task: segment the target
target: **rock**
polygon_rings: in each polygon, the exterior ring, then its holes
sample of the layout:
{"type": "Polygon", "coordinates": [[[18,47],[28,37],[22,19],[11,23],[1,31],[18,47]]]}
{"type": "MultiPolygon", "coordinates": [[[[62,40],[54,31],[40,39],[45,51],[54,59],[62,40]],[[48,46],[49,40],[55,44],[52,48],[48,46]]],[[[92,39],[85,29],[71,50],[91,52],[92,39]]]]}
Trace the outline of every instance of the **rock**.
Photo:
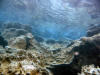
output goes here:
{"type": "Polygon", "coordinates": [[[41,37],[36,35],[35,37],[34,35],[35,40],[40,43],[46,41],[41,37]]]}
{"type": "MultiPolygon", "coordinates": [[[[99,62],[100,56],[100,48],[98,47],[99,43],[99,34],[97,35],[90,37],[85,37],[83,38],[79,41],[74,42],[74,44],[70,45],[67,49],[66,47],[64,51],[63,49],[59,52],[60,54],[63,53],[69,52],[71,56],[72,55],[74,54],[73,60],[68,64],[66,64],[52,65],[53,66],[49,69],[54,73],[54,75],[58,74],[56,75],[66,75],[68,74],[73,75],[77,75],[79,74],[77,73],[81,73],[81,74],[78,75],[88,75],[87,73],[89,73],[89,75],[94,75],[92,74],[94,73],[84,72],[85,70],[90,71],[86,69],[91,68],[91,67],[86,66],[88,67],[82,69],[83,73],[82,71],[82,74],[81,71],[82,66],[87,65],[89,65],[94,64],[96,66],[100,66],[100,60],[99,62]]],[[[97,72],[95,75],[99,75],[97,71],[95,67],[92,67],[93,68],[89,70],[93,72],[93,70],[94,68],[96,73],[97,72]]],[[[63,56],[65,55],[64,53],[63,56]]]]}
{"type": "Polygon", "coordinates": [[[57,42],[53,39],[49,39],[45,42],[48,44],[55,44],[57,42]]]}
{"type": "Polygon", "coordinates": [[[85,65],[89,65],[93,64],[97,66],[100,66],[100,60],[99,62],[100,56],[100,49],[99,45],[100,47],[99,39],[100,41],[99,37],[100,39],[100,34],[96,35],[95,35],[91,37],[85,37],[80,40],[81,42],[77,45],[75,47],[75,43],[76,45],[77,43],[78,42],[74,43],[74,47],[72,44],[73,47],[69,46],[71,47],[68,48],[72,47],[71,48],[72,53],[74,50],[74,56],[73,60],[69,65],[71,69],[76,71],[77,72],[72,75],[76,75],[78,74],[76,73],[81,71],[81,67],[85,65]]]}
{"type": "Polygon", "coordinates": [[[24,35],[14,38],[13,38],[9,41],[9,45],[13,48],[22,49],[26,49],[30,47],[31,46],[32,46],[33,37],[31,33],[26,34],[24,37],[24,35]]]}
{"type": "Polygon", "coordinates": [[[100,49],[100,34],[96,34],[98,35],[95,35],[91,37],[83,37],[81,40],[86,43],[95,44],[93,45],[100,49]]]}
{"type": "Polygon", "coordinates": [[[19,36],[21,37],[17,37],[15,40],[15,41],[12,42],[12,47],[18,48],[21,49],[26,49],[26,40],[24,36],[19,36]]]}

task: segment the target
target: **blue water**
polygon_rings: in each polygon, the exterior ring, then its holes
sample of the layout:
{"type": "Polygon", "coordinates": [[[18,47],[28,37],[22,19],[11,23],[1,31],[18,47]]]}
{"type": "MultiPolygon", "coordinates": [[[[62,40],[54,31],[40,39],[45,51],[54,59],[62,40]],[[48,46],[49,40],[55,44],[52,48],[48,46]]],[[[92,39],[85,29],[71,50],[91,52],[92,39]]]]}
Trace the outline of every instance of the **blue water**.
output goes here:
{"type": "Polygon", "coordinates": [[[88,8],[90,8],[92,3],[86,2],[84,2],[88,0],[83,0],[77,1],[79,0],[74,1],[70,0],[71,1],[67,0],[1,0],[0,5],[0,21],[9,22],[16,22],[24,24],[28,24],[32,26],[33,30],[33,32],[46,38],[53,38],[58,39],[62,38],[79,39],[81,37],[86,35],[87,27],[87,26],[91,24],[92,20],[90,14],[90,10],[91,12],[92,11],[92,7],[91,10],[88,8]],[[85,4],[84,3],[90,4],[90,6],[88,5],[87,7],[83,5],[85,4]]]}

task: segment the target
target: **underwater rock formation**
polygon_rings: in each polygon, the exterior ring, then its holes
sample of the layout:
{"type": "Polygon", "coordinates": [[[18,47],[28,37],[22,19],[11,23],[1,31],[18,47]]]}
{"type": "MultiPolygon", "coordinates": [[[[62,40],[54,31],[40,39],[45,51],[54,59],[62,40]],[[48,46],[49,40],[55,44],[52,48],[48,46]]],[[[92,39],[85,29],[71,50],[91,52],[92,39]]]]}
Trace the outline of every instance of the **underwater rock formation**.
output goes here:
{"type": "MultiPolygon", "coordinates": [[[[24,51],[26,50],[20,50],[16,49],[17,50],[13,51],[14,50],[13,48],[9,49],[12,50],[12,53],[10,53],[0,54],[0,64],[3,66],[0,66],[0,73],[5,74],[5,73],[9,75],[18,73],[19,74],[25,73],[29,73],[31,71],[29,70],[25,71],[25,67],[26,65],[28,69],[32,69],[30,67],[31,64],[31,67],[35,67],[35,73],[41,73],[43,73],[38,75],[53,75],[51,74],[53,73],[48,70],[50,69],[46,67],[50,67],[50,65],[57,64],[68,63],[68,59],[70,64],[70,62],[72,57],[72,55],[67,56],[69,55],[68,54],[66,55],[63,53],[62,52],[59,56],[59,53],[55,54],[51,54],[53,53],[50,51],[43,51],[42,49],[40,53],[39,51],[32,49],[34,50],[30,50],[24,51]],[[19,65],[20,63],[20,67],[18,67],[19,65]],[[10,74],[9,73],[10,71],[10,74]]],[[[32,73],[34,72],[34,68],[32,71],[32,73]]],[[[32,74],[32,75],[36,75],[34,74],[32,74]]],[[[39,74],[36,74],[37,75],[39,74]]]]}
{"type": "Polygon", "coordinates": [[[43,37],[35,35],[34,37],[36,41],[40,43],[45,41],[45,39],[43,37]]]}
{"type": "MultiPolygon", "coordinates": [[[[100,53],[100,34],[97,34],[91,37],[84,37],[80,39],[82,40],[68,40],[70,39],[64,40],[44,39],[43,39],[40,37],[32,35],[32,33],[26,29],[23,28],[19,29],[18,30],[19,26],[18,26],[14,28],[12,24],[9,28],[9,23],[7,28],[7,26],[4,26],[3,32],[2,30],[2,34],[1,38],[4,35],[5,38],[8,39],[8,47],[7,45],[4,49],[0,49],[0,65],[1,63],[0,69],[0,73],[6,75],[22,74],[29,75],[65,75],[64,73],[72,75],[76,75],[79,73],[81,73],[81,70],[82,66],[86,65],[90,65],[93,64],[97,66],[100,66],[100,61],[99,63],[100,55],[99,57],[100,53]],[[8,37],[5,37],[6,36],[8,37]]],[[[4,41],[4,38],[3,39],[4,41]]]]}
{"type": "MultiPolygon", "coordinates": [[[[17,73],[18,74],[25,74],[30,72],[30,70],[25,71],[25,66],[29,67],[29,69],[31,69],[30,66],[31,65],[36,68],[35,73],[38,75],[38,74],[41,75],[51,75],[53,74],[51,70],[50,69],[51,65],[55,65],[66,64],[70,64],[68,63],[72,62],[73,56],[74,56],[73,51],[71,54],[70,52],[72,51],[67,51],[67,48],[63,48],[63,50],[59,51],[49,51],[41,46],[41,45],[37,43],[36,45],[34,41],[33,43],[32,41],[32,45],[34,43],[35,45],[32,46],[36,46],[34,48],[26,50],[24,49],[13,48],[13,45],[11,48],[11,46],[3,50],[6,52],[2,54],[0,54],[0,64],[4,66],[0,66],[0,73],[4,74],[13,75],[17,73]],[[19,65],[20,63],[20,68],[18,67],[19,65]],[[9,73],[10,71],[10,74],[9,73]]],[[[28,37],[32,37],[30,36],[29,35],[31,34],[29,34],[28,33],[28,37]]],[[[32,70],[32,73],[33,73],[34,70],[32,70]]],[[[35,75],[35,74],[31,74],[34,75],[35,75]]],[[[20,45],[19,43],[18,45],[20,45]]]]}
{"type": "Polygon", "coordinates": [[[27,49],[33,46],[34,47],[33,43],[35,43],[34,40],[35,42],[33,35],[30,33],[25,34],[27,35],[22,35],[18,37],[12,38],[9,40],[9,46],[13,48],[22,49],[27,49]]]}
{"type": "MultiPolygon", "coordinates": [[[[100,55],[99,57],[100,53],[99,42],[100,35],[99,37],[100,34],[96,35],[95,35],[91,37],[87,37],[83,38],[78,42],[78,41],[73,43],[73,44],[66,48],[67,51],[70,50],[70,53],[74,53],[74,56],[73,61],[68,64],[66,64],[52,65],[54,66],[50,68],[51,70],[54,74],[55,75],[64,75],[68,74],[73,75],[79,75],[77,74],[81,72],[81,67],[85,65],[89,65],[93,64],[97,66],[100,66],[100,61],[99,63],[100,55]]],[[[86,75],[88,74],[79,74],[82,75],[86,75]]],[[[90,74],[88,75],[93,75],[94,74],[90,74]]],[[[98,75],[100,74],[96,74],[94,75],[98,75]]],[[[64,51],[63,53],[65,53],[64,51]]],[[[63,49],[62,50],[63,52],[63,49]]]]}
{"type": "Polygon", "coordinates": [[[52,39],[48,39],[43,42],[39,44],[41,45],[41,46],[46,49],[50,51],[56,51],[54,52],[59,51],[65,49],[72,43],[76,42],[74,41],[69,39],[63,40],[58,40],[52,39]]]}
{"type": "Polygon", "coordinates": [[[41,66],[41,61],[39,62],[38,57],[37,59],[37,54],[36,56],[34,55],[35,53],[32,55],[32,54],[28,52],[28,53],[24,51],[17,51],[17,53],[12,54],[8,54],[8,57],[6,54],[4,55],[1,54],[0,57],[0,65],[1,63],[0,70],[0,74],[7,75],[52,75],[52,73],[51,73],[47,70],[45,68],[41,68],[38,64],[40,63],[40,64],[41,66]]]}
{"type": "MultiPolygon", "coordinates": [[[[67,68],[65,69],[67,70],[69,67],[71,70],[72,75],[76,75],[78,74],[76,73],[81,71],[81,67],[85,65],[89,65],[93,64],[97,66],[100,66],[100,61],[99,63],[100,55],[99,57],[100,53],[100,51],[99,44],[100,46],[99,41],[100,34],[96,35],[95,35],[91,37],[86,37],[81,39],[79,44],[77,45],[76,46],[74,45],[78,43],[76,42],[68,48],[70,49],[71,46],[71,52],[74,52],[74,56],[73,60],[70,64],[63,68],[67,68]],[[75,73],[72,73],[73,72],[75,73]]],[[[58,71],[58,74],[59,75],[62,75],[60,74],[59,73],[58,71]]],[[[82,75],[87,75],[85,74],[84,74],[82,75]]],[[[56,68],[53,68],[55,69],[56,70],[56,68]]],[[[61,68],[57,68],[58,69],[59,69],[61,68]]],[[[66,72],[68,71],[66,71],[64,71],[66,72]]]]}
{"type": "MultiPolygon", "coordinates": [[[[100,61],[99,63],[100,56],[99,58],[100,50],[95,44],[94,44],[90,42],[84,41],[84,39],[83,39],[79,41],[77,40],[65,47],[66,46],[60,47],[65,44],[58,43],[62,45],[60,46],[56,44],[56,48],[52,44],[48,46],[49,48],[45,48],[48,47],[43,46],[44,44],[35,41],[31,41],[35,39],[31,33],[27,33],[29,34],[22,36],[24,35],[14,38],[14,40],[12,40],[12,45],[11,43],[10,48],[8,48],[4,49],[5,53],[1,54],[0,55],[0,64],[3,65],[0,69],[0,73],[5,74],[5,73],[9,75],[17,74],[25,74],[30,73],[32,75],[31,72],[36,74],[37,75],[65,75],[64,73],[68,74],[68,73],[72,75],[78,75],[76,74],[81,73],[81,67],[85,65],[89,65],[92,64],[100,66],[100,61]],[[26,44],[27,46],[26,39],[27,38],[29,38],[29,43],[32,44],[32,48],[27,48],[27,51],[26,48],[26,44]],[[18,42],[14,43],[13,42],[17,41],[18,42]],[[18,44],[21,42],[22,42],[22,44],[18,44]],[[60,50],[56,49],[58,48],[60,48],[60,50]],[[53,48],[50,48],[51,46],[53,48]],[[6,66],[6,67],[4,66],[5,64],[6,66]],[[20,64],[20,67],[17,66],[19,66],[20,64]],[[28,69],[27,71],[25,70],[28,69]],[[16,66],[14,66],[15,64],[16,66]],[[41,72],[42,70],[42,74],[41,72]],[[21,46],[22,45],[24,46],[21,46]],[[10,74],[9,73],[10,71],[10,74]]],[[[90,38],[92,38],[97,37],[97,35],[94,36],[90,38]]],[[[88,39],[91,37],[87,37],[88,39]]]]}
{"type": "Polygon", "coordinates": [[[100,24],[93,24],[88,27],[87,36],[90,37],[99,33],[100,33],[100,24]]]}
{"type": "Polygon", "coordinates": [[[85,65],[87,66],[83,66],[80,74],[77,75],[100,75],[100,68],[98,67],[93,66],[95,65],[85,65]]]}
{"type": "Polygon", "coordinates": [[[92,44],[99,49],[100,49],[100,34],[96,34],[98,35],[95,35],[91,37],[83,37],[81,40],[84,42],[88,42],[86,43],[92,44]]]}

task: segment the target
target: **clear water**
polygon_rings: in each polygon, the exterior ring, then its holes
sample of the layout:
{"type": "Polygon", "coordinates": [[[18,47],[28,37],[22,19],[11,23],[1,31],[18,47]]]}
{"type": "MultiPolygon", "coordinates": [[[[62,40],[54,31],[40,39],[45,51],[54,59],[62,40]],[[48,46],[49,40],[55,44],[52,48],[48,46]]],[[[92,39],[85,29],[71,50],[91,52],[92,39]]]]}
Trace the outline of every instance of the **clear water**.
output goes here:
{"type": "MultiPolygon", "coordinates": [[[[24,24],[28,24],[32,26],[33,28],[33,32],[35,32],[44,37],[49,38],[54,38],[58,39],[62,38],[79,39],[81,37],[86,35],[87,26],[89,26],[91,24],[99,21],[99,19],[97,20],[96,18],[96,20],[92,18],[91,19],[91,15],[93,15],[97,14],[99,10],[98,7],[98,2],[97,2],[93,0],[47,0],[13,0],[1,0],[0,3],[0,21],[13,22],[18,22],[24,24]]],[[[95,16],[93,17],[95,18],[95,16]]]]}
{"type": "Polygon", "coordinates": [[[95,75],[100,75],[100,46],[100,0],[0,0],[0,75],[51,75],[53,72],[53,75],[86,75],[82,73],[83,74],[77,74],[82,72],[81,71],[87,71],[87,74],[92,75],[91,73],[98,73],[95,75]],[[35,67],[37,71],[33,71],[33,74],[28,74],[31,72],[27,72],[30,70],[24,71],[27,69],[34,69],[35,67]],[[43,74],[36,74],[38,73],[42,73],[42,69],[43,70],[43,74]],[[91,66],[86,66],[86,65],[90,65],[91,66]],[[46,74],[46,73],[50,73],[51,74],[46,74]],[[96,67],[94,66],[98,66],[98,68],[96,67]],[[24,73],[26,74],[21,74],[24,73]]]}

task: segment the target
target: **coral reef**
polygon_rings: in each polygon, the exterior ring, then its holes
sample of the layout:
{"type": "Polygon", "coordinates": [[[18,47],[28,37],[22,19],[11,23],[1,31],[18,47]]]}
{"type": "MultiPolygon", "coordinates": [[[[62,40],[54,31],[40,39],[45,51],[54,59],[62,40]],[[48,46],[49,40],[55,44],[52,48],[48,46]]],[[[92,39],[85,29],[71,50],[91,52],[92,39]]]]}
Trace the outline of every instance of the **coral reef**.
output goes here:
{"type": "Polygon", "coordinates": [[[49,39],[47,40],[43,41],[45,42],[40,43],[41,47],[42,47],[50,51],[56,51],[54,52],[59,51],[65,49],[67,49],[69,45],[73,42],[74,45],[74,41],[72,40],[67,39],[65,40],[59,40],[49,39]]]}
{"type": "Polygon", "coordinates": [[[83,66],[81,72],[82,73],[77,75],[100,75],[100,68],[98,67],[93,66],[95,65],[85,65],[87,66],[83,66]]]}
{"type": "Polygon", "coordinates": [[[99,62],[100,56],[100,34],[97,34],[90,37],[84,37],[79,40],[72,40],[68,39],[64,40],[44,39],[41,37],[32,35],[32,33],[27,29],[23,28],[23,26],[17,23],[10,23],[6,25],[5,25],[3,30],[2,32],[2,36],[0,36],[0,45],[4,47],[6,48],[4,48],[0,47],[0,73],[6,75],[19,75],[17,74],[24,75],[65,75],[64,73],[72,75],[76,75],[79,73],[81,73],[81,67],[83,71],[82,74],[78,74],[81,75],[85,75],[83,73],[85,70],[83,69],[91,68],[96,69],[96,68],[88,66],[82,67],[82,66],[86,65],[90,65],[93,64],[97,66],[100,66],[100,60],[99,62]],[[6,47],[7,43],[5,40],[6,38],[8,42],[8,47],[7,45],[6,47]],[[4,38],[2,37],[3,35],[4,37],[4,38]],[[15,26],[16,24],[16,28],[15,26]]]}
{"type": "MultiPolygon", "coordinates": [[[[38,70],[40,74],[40,70],[43,70],[45,74],[46,75],[48,75],[53,74],[49,71],[50,70],[46,68],[51,66],[50,65],[62,64],[63,63],[68,63],[68,59],[65,58],[69,58],[69,63],[70,63],[72,56],[69,55],[68,57],[68,53],[66,56],[64,53],[59,55],[58,53],[56,54],[52,54],[52,52],[48,51],[49,52],[45,51],[45,53],[43,50],[40,52],[36,50],[31,50],[25,51],[27,50],[21,50],[15,49],[15,52],[13,48],[11,48],[6,50],[6,53],[2,54],[0,54],[0,62],[1,62],[0,64],[3,65],[2,67],[1,65],[1,69],[0,72],[3,72],[3,74],[8,73],[10,69],[10,73],[14,73],[18,72],[18,74],[21,69],[21,71],[20,75],[22,73],[24,73],[22,72],[26,73],[26,71],[24,72],[24,70],[22,68],[26,66],[30,67],[30,65],[34,65],[32,66],[37,68],[35,69],[39,69],[38,70]],[[20,68],[20,69],[16,69],[18,68],[18,64],[22,65],[20,68]],[[11,49],[13,50],[9,53],[7,50],[11,50],[11,49]],[[7,69],[7,72],[4,71],[7,69]],[[4,66],[5,64],[6,66],[5,68],[4,66]],[[17,66],[17,67],[15,66],[16,64],[17,66]],[[50,72],[50,74],[47,73],[50,72]]],[[[28,73],[30,70],[28,71],[27,69],[28,73]]],[[[34,71],[33,69],[32,71],[34,71]]],[[[32,75],[34,75],[33,73],[32,75]]],[[[44,75],[43,73],[42,75],[44,75]]]]}
{"type": "Polygon", "coordinates": [[[11,46],[13,48],[22,49],[26,49],[30,48],[30,45],[32,48],[33,44],[31,43],[35,43],[34,40],[34,38],[32,34],[30,33],[25,34],[27,35],[22,35],[18,37],[12,38],[9,40],[9,46],[11,46]]]}
{"type": "MultiPolygon", "coordinates": [[[[41,44],[40,44],[35,41],[31,43],[34,47],[30,49],[28,47],[27,51],[26,49],[19,49],[18,47],[14,47],[13,44],[11,47],[11,45],[7,47],[4,49],[3,50],[5,52],[1,53],[0,56],[0,64],[3,65],[2,67],[1,65],[0,73],[4,74],[5,75],[5,74],[11,75],[11,74],[13,75],[17,73],[20,74],[25,74],[30,72],[30,70],[29,71],[27,71],[29,70],[25,71],[25,66],[28,66],[29,68],[30,69],[30,65],[34,65],[32,66],[36,68],[35,72],[36,74],[36,75],[52,75],[52,71],[50,69],[51,65],[69,64],[72,60],[74,55],[72,52],[71,54],[69,50],[68,52],[64,47],[62,51],[50,51],[41,46],[41,44]],[[18,67],[19,65],[19,63],[21,67],[20,68],[18,67]],[[6,65],[6,67],[4,67],[4,65],[6,65]],[[10,74],[9,73],[10,70],[10,74]],[[4,63],[5,61],[5,64],[4,63]]],[[[33,41],[34,40],[33,36],[31,36],[30,32],[27,37],[31,39],[31,37],[33,41]]],[[[21,44],[16,44],[14,45],[18,46],[21,44]]],[[[16,41],[14,40],[16,39],[12,40],[12,42],[16,41]]],[[[34,70],[32,70],[32,73],[33,73],[34,70]]],[[[17,37],[15,38],[19,38],[19,39],[21,38],[17,37]]],[[[35,74],[31,74],[31,75],[35,75],[35,74]]],[[[22,37],[21,35],[20,37],[22,37]]],[[[21,42],[20,40],[19,42],[21,42]]],[[[22,43],[21,45],[23,45],[22,43]]],[[[1,51],[2,52],[2,49],[1,51]]]]}
{"type": "Polygon", "coordinates": [[[21,51],[17,50],[15,51],[17,52],[12,51],[12,55],[11,53],[5,54],[7,53],[3,54],[0,54],[0,65],[1,63],[0,69],[0,73],[6,75],[12,75],[20,74],[23,75],[21,74],[26,75],[28,74],[29,75],[51,75],[51,73],[49,74],[50,71],[44,68],[46,67],[44,66],[46,62],[43,60],[43,55],[35,51],[30,52],[32,51],[19,50],[21,51]]]}

